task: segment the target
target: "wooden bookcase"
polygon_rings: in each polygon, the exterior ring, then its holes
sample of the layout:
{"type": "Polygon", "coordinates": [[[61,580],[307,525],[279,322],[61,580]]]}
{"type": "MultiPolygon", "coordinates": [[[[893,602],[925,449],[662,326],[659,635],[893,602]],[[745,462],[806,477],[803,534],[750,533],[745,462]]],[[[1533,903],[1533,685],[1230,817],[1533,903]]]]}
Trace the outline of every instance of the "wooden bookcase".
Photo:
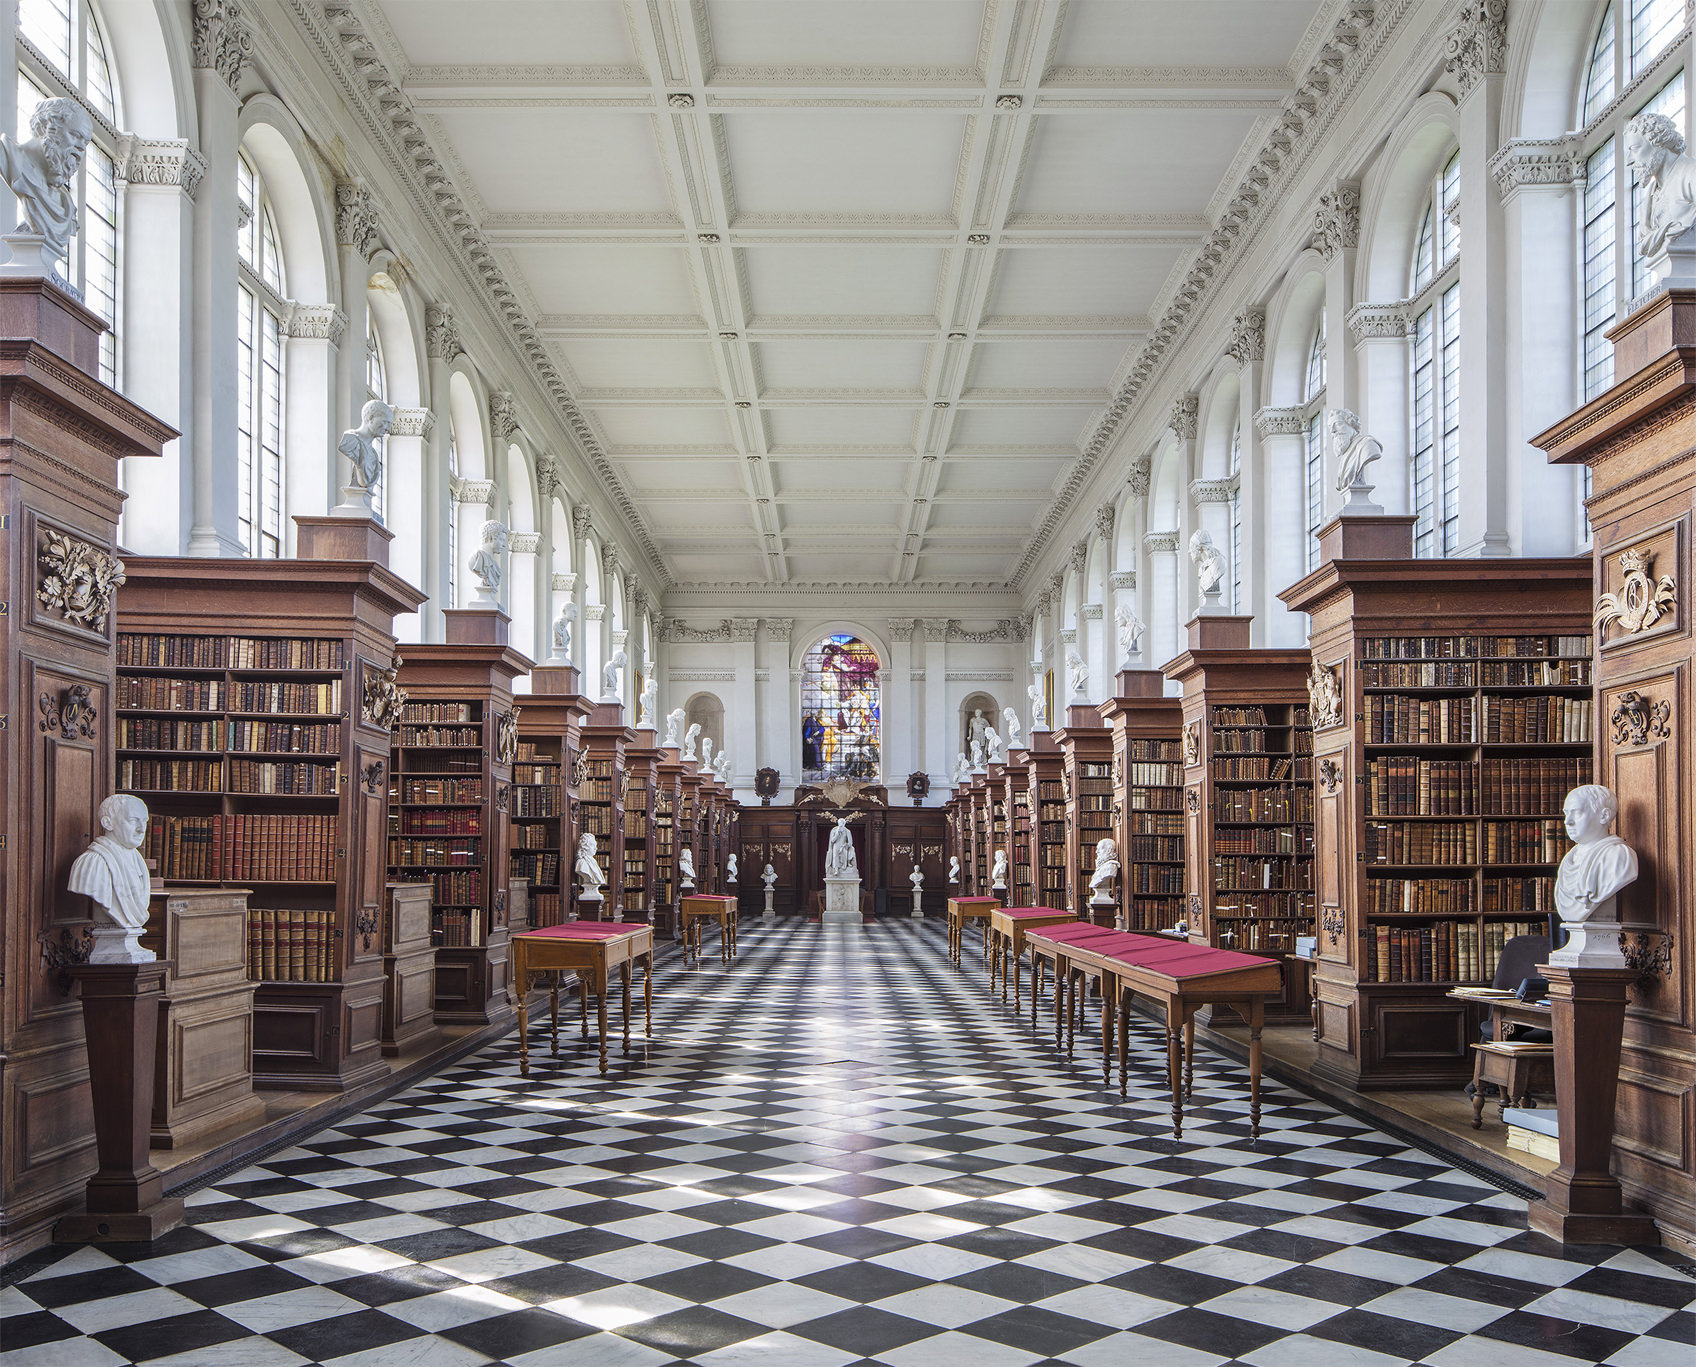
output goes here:
{"type": "MultiPolygon", "coordinates": [[[[653,794],[652,821],[653,877],[655,924],[667,937],[676,939],[680,922],[680,905],[677,874],[677,853],[680,843],[683,765],[676,746],[658,748],[653,794]]],[[[763,867],[763,859],[753,873],[756,877],[763,867]]]]}
{"type": "Polygon", "coordinates": [[[581,727],[582,749],[574,763],[573,784],[576,794],[576,830],[573,841],[572,862],[576,859],[575,844],[585,830],[596,836],[596,858],[606,879],[600,902],[582,902],[578,882],[572,879],[572,893],[577,919],[618,920],[623,916],[624,858],[623,779],[626,749],[634,743],[636,733],[624,724],[622,706],[616,703],[594,703],[588,721],[581,727]]]}
{"type": "Polygon", "coordinates": [[[655,879],[656,848],[655,805],[661,751],[650,744],[637,744],[637,740],[653,741],[653,731],[632,732],[632,743],[625,748],[621,778],[621,799],[623,832],[622,853],[623,874],[620,919],[627,921],[655,921],[657,889],[655,879]]]}
{"type": "Polygon", "coordinates": [[[677,854],[680,859],[683,848],[689,849],[696,873],[693,886],[686,891],[683,887],[681,874],[678,875],[677,892],[679,899],[685,895],[707,891],[701,865],[705,847],[702,838],[702,813],[704,776],[699,769],[697,760],[681,760],[679,779],[680,795],[677,823],[677,854]]]}
{"type": "Polygon", "coordinates": [[[118,786],[141,795],[151,812],[148,851],[168,885],[249,888],[250,958],[258,967],[252,1038],[254,1086],[262,1088],[341,1090],[387,1075],[380,1048],[384,983],[380,930],[385,902],[389,732],[366,704],[394,660],[393,616],[415,610],[424,597],[376,561],[315,558],[324,519],[299,519],[300,560],[229,560],[210,577],[201,558],[135,558],[118,601],[119,659],[117,686],[118,786]]]}
{"type": "Polygon", "coordinates": [[[1112,737],[1096,707],[1074,705],[1066,710],[1065,726],[1054,734],[1061,750],[1066,796],[1066,901],[1050,904],[1073,912],[1080,918],[1110,925],[1117,919],[1113,907],[1091,906],[1089,882],[1094,873],[1096,845],[1101,838],[1115,835],[1117,817],[1112,767],[1112,737]]]}
{"type": "Polygon", "coordinates": [[[1031,732],[1026,762],[1027,786],[1032,816],[1032,835],[1033,905],[1063,907],[1065,896],[1067,837],[1066,819],[1067,793],[1064,759],[1054,731],[1031,732]]]}
{"type": "Polygon", "coordinates": [[[1122,865],[1118,891],[1120,928],[1133,931],[1159,931],[1172,929],[1184,916],[1184,772],[1181,736],[1183,726],[1181,701],[1164,694],[1165,677],[1157,670],[1129,670],[1117,674],[1117,693],[1099,708],[1112,733],[1113,788],[1118,795],[1116,835],[1122,865]]]}
{"type": "Polygon", "coordinates": [[[1002,896],[1009,896],[1014,882],[1013,852],[1010,846],[1010,811],[1007,801],[1006,778],[1006,763],[998,762],[987,765],[984,799],[988,821],[988,836],[987,851],[990,869],[992,874],[996,850],[1005,851],[1008,861],[1006,880],[1008,892],[1002,896]]]}
{"type": "Polygon", "coordinates": [[[976,895],[988,895],[993,865],[992,837],[987,772],[973,772],[969,789],[972,835],[973,864],[972,869],[973,888],[976,895]]]}
{"type": "MultiPolygon", "coordinates": [[[[1587,466],[1591,480],[1592,573],[1595,597],[1654,599],[1656,611],[1604,619],[1595,635],[1596,781],[1613,789],[1620,806],[1614,830],[1638,852],[1640,877],[1618,895],[1629,963],[1639,971],[1626,1006],[1611,1159],[1627,1205],[1650,1211],[1668,1244],[1692,1256],[1696,1214],[1696,873],[1696,733],[1693,723],[1693,576],[1696,572],[1696,402],[1692,399],[1687,339],[1696,323],[1696,292],[1676,288],[1658,293],[1612,328],[1615,385],[1533,440],[1554,462],[1587,466]]],[[[1586,1125],[1606,1124],[1605,1118],[1584,1116],[1586,1125]]]]}
{"type": "Polygon", "coordinates": [[[581,745],[581,727],[593,705],[578,692],[578,671],[572,666],[541,665],[530,672],[531,693],[519,696],[519,753],[515,760],[510,818],[512,831],[510,875],[529,877],[529,928],[545,928],[568,920],[572,903],[571,883],[575,856],[574,790],[570,779],[581,745]],[[553,866],[544,867],[532,856],[549,851],[555,856],[553,866]]]}
{"type": "Polygon", "coordinates": [[[398,680],[408,696],[394,738],[389,795],[397,861],[389,868],[392,881],[426,883],[432,887],[432,931],[436,941],[436,1017],[441,1024],[485,1024],[511,1017],[508,894],[512,768],[520,737],[512,690],[513,679],[532,668],[529,660],[507,644],[508,618],[492,609],[456,609],[447,611],[447,642],[410,644],[398,680]],[[419,827],[446,826],[453,834],[437,838],[453,843],[420,846],[419,827]]]}
{"type": "Polygon", "coordinates": [[[1033,823],[1027,750],[1022,748],[1011,752],[1005,769],[1004,788],[1008,827],[1008,852],[1011,869],[1007,906],[1031,906],[1035,901],[1035,884],[1033,868],[1033,823]]]}
{"type": "Polygon", "coordinates": [[[1181,743],[1185,777],[1186,914],[1191,941],[1278,957],[1284,989],[1279,1002],[1268,1002],[1268,1020],[1308,1019],[1311,1015],[1308,963],[1295,957],[1296,938],[1314,935],[1312,734],[1307,715],[1308,650],[1252,650],[1247,616],[1202,615],[1190,620],[1187,649],[1162,669],[1183,687],[1181,743]]]}
{"type": "Polygon", "coordinates": [[[1316,988],[1317,1072],[1359,1089],[1455,1086],[1471,1077],[1478,1009],[1446,996],[1457,983],[1489,983],[1504,939],[1547,931],[1556,865],[1569,846],[1560,818],[1566,791],[1591,777],[1590,567],[1587,560],[1438,560],[1413,558],[1411,517],[1335,521],[1322,532],[1322,565],[1282,595],[1294,610],[1311,612],[1318,815],[1315,848],[1320,913],[1316,988]]]}

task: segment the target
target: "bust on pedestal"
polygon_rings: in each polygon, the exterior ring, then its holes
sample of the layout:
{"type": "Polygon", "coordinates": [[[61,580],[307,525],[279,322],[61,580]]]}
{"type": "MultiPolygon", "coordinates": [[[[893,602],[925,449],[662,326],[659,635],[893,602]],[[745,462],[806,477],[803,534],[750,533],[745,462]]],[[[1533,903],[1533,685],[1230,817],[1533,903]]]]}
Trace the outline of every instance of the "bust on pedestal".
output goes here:
{"type": "Polygon", "coordinates": [[[692,850],[685,845],[678,852],[678,870],[680,890],[685,893],[693,891],[695,884],[696,871],[694,866],[692,850]]]}
{"type": "Polygon", "coordinates": [[[1004,896],[1007,890],[1008,861],[1006,851],[1002,849],[995,849],[991,873],[991,890],[1004,896]]]}
{"type": "Polygon", "coordinates": [[[1639,870],[1636,852],[1621,838],[1608,832],[1617,814],[1617,802],[1612,792],[1602,785],[1582,785],[1568,793],[1564,806],[1565,829],[1574,843],[1559,865],[1555,890],[1556,909],[1569,938],[1564,947],[1551,953],[1549,962],[1558,966],[1623,969],[1627,965],[1619,944],[1622,930],[1617,913],[1617,892],[1636,880],[1639,870]]]}
{"type": "Polygon", "coordinates": [[[94,906],[93,943],[89,963],[147,963],[157,959],[153,951],[140,947],[139,936],[147,926],[150,892],[149,872],[139,849],[148,831],[148,810],[141,800],[129,794],[115,794],[102,801],[97,813],[102,832],[74,862],[69,875],[68,891],[89,896],[94,906]]]}
{"type": "Polygon", "coordinates": [[[924,877],[921,868],[915,863],[908,877],[912,887],[912,904],[911,917],[915,919],[923,919],[922,902],[922,892],[924,877]]]}
{"type": "Polygon", "coordinates": [[[860,909],[860,879],[855,852],[847,818],[839,817],[830,835],[825,864],[825,880],[826,898],[823,920],[827,923],[835,922],[859,924],[862,920],[860,909]]]}
{"type": "Polygon", "coordinates": [[[768,862],[765,866],[760,879],[764,886],[764,898],[763,919],[775,919],[774,897],[777,878],[773,865],[768,862]]]}
{"type": "Polygon", "coordinates": [[[1096,844],[1094,870],[1090,879],[1091,896],[1089,906],[1094,907],[1112,907],[1116,905],[1113,893],[1113,884],[1120,871],[1116,841],[1110,837],[1102,837],[1096,844]]]}
{"type": "Polygon", "coordinates": [[[597,840],[592,832],[584,832],[579,839],[575,864],[575,869],[580,883],[579,904],[579,919],[601,919],[601,904],[604,900],[601,889],[607,879],[597,860],[597,840]],[[591,913],[588,917],[583,916],[585,912],[591,913]]]}

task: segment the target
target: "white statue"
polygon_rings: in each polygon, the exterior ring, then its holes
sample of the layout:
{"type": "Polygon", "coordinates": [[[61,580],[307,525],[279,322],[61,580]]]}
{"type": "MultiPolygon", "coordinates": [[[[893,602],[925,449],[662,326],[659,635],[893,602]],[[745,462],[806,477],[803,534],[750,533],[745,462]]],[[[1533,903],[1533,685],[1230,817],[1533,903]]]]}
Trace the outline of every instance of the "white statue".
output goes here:
{"type": "Polygon", "coordinates": [[[79,226],[78,178],[94,126],[90,117],[78,102],[67,98],[50,98],[37,103],[29,118],[30,138],[20,143],[0,134],[0,176],[15,194],[20,220],[14,233],[6,234],[12,257],[7,274],[42,275],[75,294],[57,268],[79,226]]]}
{"type": "Polygon", "coordinates": [[[376,443],[390,434],[394,419],[393,409],[379,397],[364,403],[359,428],[344,432],[338,443],[338,452],[350,462],[351,467],[347,481],[341,487],[342,501],[335,511],[344,515],[375,517],[373,493],[382,471],[383,453],[376,443]]]}
{"type": "Polygon", "coordinates": [[[1083,702],[1087,700],[1088,680],[1088,666],[1075,647],[1069,647],[1066,656],[1066,666],[1071,694],[1074,702],[1083,702]]]}
{"type": "Polygon", "coordinates": [[[579,900],[583,902],[600,902],[603,896],[600,890],[606,881],[606,877],[597,860],[597,840],[592,832],[584,831],[579,838],[575,866],[581,889],[579,900]]]}
{"type": "Polygon", "coordinates": [[[701,724],[693,723],[688,726],[684,736],[681,758],[686,761],[693,761],[697,760],[696,745],[701,732],[701,724]]]}
{"type": "Polygon", "coordinates": [[[1008,871],[1008,863],[1006,851],[998,848],[994,853],[994,858],[991,873],[991,880],[992,890],[999,891],[1005,891],[1008,871]]]}
{"type": "Polygon", "coordinates": [[[760,879],[769,893],[774,889],[778,879],[772,864],[768,862],[765,866],[760,879]]]}
{"type": "Polygon", "coordinates": [[[131,794],[114,794],[101,802],[97,815],[102,832],[72,864],[68,885],[70,892],[86,895],[94,902],[93,946],[89,963],[135,963],[155,961],[157,955],[139,945],[139,935],[147,925],[151,878],[140,848],[147,836],[149,820],[146,805],[131,794]]]}
{"type": "Polygon", "coordinates": [[[1601,784],[1577,786],[1567,796],[1564,806],[1565,829],[1575,844],[1559,865],[1555,888],[1555,907],[1570,938],[1565,947],[1550,954],[1550,964],[1589,967],[1625,967],[1619,944],[1620,928],[1615,895],[1638,878],[1639,868],[1636,853],[1621,837],[1608,833],[1619,808],[1614,794],[1601,784]]]}
{"type": "MultiPolygon", "coordinates": [[[[1049,725],[1044,683],[1040,677],[1027,688],[1027,697],[1031,703],[1032,713],[1031,730],[1036,731],[1049,730],[1049,725]]],[[[1033,661],[1033,667],[1040,675],[1042,671],[1041,661],[1033,661]]]]}
{"type": "Polygon", "coordinates": [[[825,878],[859,878],[859,873],[854,846],[846,818],[839,818],[830,835],[825,864],[825,878]]]}
{"type": "Polygon", "coordinates": [[[1136,660],[1140,654],[1141,641],[1145,630],[1145,625],[1132,607],[1122,603],[1116,610],[1115,616],[1122,659],[1127,666],[1136,660]]]}
{"type": "Polygon", "coordinates": [[[615,703],[620,701],[620,673],[628,664],[627,654],[623,649],[618,649],[602,668],[602,693],[600,701],[604,703],[615,703]]]}
{"type": "Polygon", "coordinates": [[[909,880],[915,896],[922,891],[924,876],[921,868],[916,863],[912,868],[909,876],[909,880]]]}
{"type": "Polygon", "coordinates": [[[679,729],[683,726],[686,714],[683,708],[676,708],[665,716],[666,726],[662,743],[665,747],[676,748],[679,743],[679,729]]]}
{"type": "Polygon", "coordinates": [[[1196,568],[1199,593],[1204,602],[1204,610],[1217,609],[1220,601],[1220,586],[1227,569],[1225,557],[1206,529],[1197,529],[1192,535],[1189,546],[1190,559],[1196,568]]]}
{"type": "Polygon", "coordinates": [[[969,785],[971,781],[971,771],[969,763],[964,752],[958,752],[953,779],[954,786],[961,787],[969,785]]]}
{"type": "Polygon", "coordinates": [[[974,763],[980,747],[986,745],[986,734],[989,724],[981,708],[975,709],[967,724],[967,747],[974,756],[974,763]]]}
{"type": "Polygon", "coordinates": [[[1090,900],[1092,905],[1112,905],[1114,900],[1112,892],[1113,884],[1120,871],[1116,841],[1110,837],[1104,837],[1097,841],[1095,852],[1095,866],[1090,879],[1090,887],[1094,894],[1090,900]]]}
{"type": "Polygon", "coordinates": [[[738,856],[734,853],[728,853],[726,859],[726,881],[733,884],[738,881],[738,856]]]}
{"type": "Polygon", "coordinates": [[[1366,468],[1384,455],[1381,443],[1361,431],[1361,419],[1349,409],[1332,408],[1327,415],[1326,430],[1337,491],[1348,496],[1342,512],[1372,515],[1382,512],[1381,507],[1369,499],[1374,486],[1365,479],[1366,468]]]}
{"type": "Polygon", "coordinates": [[[650,730],[655,729],[654,710],[657,703],[658,682],[651,673],[645,673],[644,682],[639,697],[639,710],[637,726],[650,730]]]}
{"type": "Polygon", "coordinates": [[[500,521],[488,520],[481,528],[479,549],[470,557],[469,568],[478,585],[471,603],[481,606],[493,605],[502,583],[503,571],[500,557],[508,550],[508,529],[500,521]]]}
{"type": "Polygon", "coordinates": [[[713,772],[713,757],[714,743],[712,739],[703,735],[700,740],[700,769],[704,772],[713,772]]]}
{"type": "Polygon", "coordinates": [[[559,613],[552,625],[552,652],[549,663],[571,663],[573,651],[573,634],[578,612],[576,603],[568,599],[561,606],[559,613]]]}
{"type": "Polygon", "coordinates": [[[986,756],[983,738],[981,736],[973,739],[971,743],[971,771],[975,773],[984,771],[986,764],[986,756]]]}
{"type": "Polygon", "coordinates": [[[1671,118],[1657,113],[1639,113],[1626,127],[1626,155],[1637,186],[1643,191],[1639,216],[1637,250],[1650,260],[1696,224],[1696,161],[1686,153],[1686,141],[1671,118]]]}
{"type": "Polygon", "coordinates": [[[729,786],[731,782],[730,758],[727,751],[721,750],[715,765],[715,772],[720,781],[729,786]]]}
{"type": "Polygon", "coordinates": [[[1006,732],[1006,746],[1009,752],[1022,747],[1022,728],[1016,711],[1013,707],[1009,706],[1003,710],[1003,721],[1006,732]]]}
{"type": "Polygon", "coordinates": [[[959,884],[960,861],[958,855],[950,856],[949,864],[948,879],[949,884],[959,884]]]}
{"type": "Polygon", "coordinates": [[[987,727],[986,732],[988,751],[987,759],[989,763],[1005,763],[1002,737],[995,727],[987,727]]]}
{"type": "Polygon", "coordinates": [[[681,891],[689,891],[694,888],[696,875],[692,851],[689,847],[685,846],[680,849],[678,857],[678,869],[681,891]]]}

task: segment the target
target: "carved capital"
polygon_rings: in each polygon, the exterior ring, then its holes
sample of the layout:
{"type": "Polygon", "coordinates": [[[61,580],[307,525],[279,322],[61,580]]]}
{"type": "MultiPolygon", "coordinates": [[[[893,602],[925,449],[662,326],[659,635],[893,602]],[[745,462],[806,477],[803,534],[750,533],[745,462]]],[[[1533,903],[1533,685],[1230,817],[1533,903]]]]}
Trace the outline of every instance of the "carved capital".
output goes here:
{"type": "Polygon", "coordinates": [[[1116,518],[1116,509],[1110,501],[1099,506],[1095,513],[1095,524],[1098,534],[1105,538],[1111,537],[1116,518]]]}
{"type": "Polygon", "coordinates": [[[1135,591],[1137,584],[1137,573],[1133,570],[1112,573],[1109,580],[1110,587],[1117,592],[1135,591]]]}
{"type": "Polygon", "coordinates": [[[390,435],[405,437],[418,437],[427,440],[433,433],[436,423],[436,418],[433,410],[426,408],[393,408],[394,420],[390,435]]]}
{"type": "Polygon", "coordinates": [[[621,566],[621,557],[617,545],[610,542],[602,546],[601,557],[604,573],[609,580],[617,576],[621,566]]]}
{"type": "Polygon", "coordinates": [[[1356,186],[1343,182],[1339,182],[1322,193],[1316,207],[1313,225],[1314,244],[1328,263],[1341,250],[1357,247],[1359,241],[1360,193],[1356,186]]]}
{"type": "Polygon", "coordinates": [[[567,573],[554,573],[551,577],[551,589],[556,592],[560,592],[569,595],[573,593],[576,587],[577,577],[575,573],[565,572],[567,573]]]}
{"type": "Polygon", "coordinates": [[[1075,646],[1079,637],[1076,628],[1067,628],[1061,630],[1058,634],[1059,641],[1062,645],[1069,646],[1075,646]]]}
{"type": "Polygon", "coordinates": [[[533,554],[537,552],[540,546],[540,534],[535,532],[509,532],[508,537],[509,550],[514,554],[533,554]]]}
{"type": "Polygon", "coordinates": [[[1286,408],[1263,407],[1254,414],[1255,431],[1261,439],[1276,435],[1303,435],[1306,429],[1306,420],[1302,410],[1294,407],[1286,408]]]}
{"type": "Polygon", "coordinates": [[[1403,339],[1410,332],[1410,317],[1406,303],[1376,304],[1363,302],[1350,309],[1346,318],[1346,324],[1351,335],[1356,342],[1372,339],[1403,339]]]}
{"type": "Polygon", "coordinates": [[[758,618],[735,618],[730,620],[730,640],[737,642],[754,642],[757,636],[758,618]]]}
{"type": "Polygon", "coordinates": [[[1445,44],[1445,71],[1454,76],[1463,99],[1483,77],[1503,74],[1505,68],[1506,48],[1507,0],[1471,0],[1461,10],[1455,26],[1448,35],[1445,44]]]}
{"type": "Polygon", "coordinates": [[[574,538],[580,541],[587,537],[592,527],[592,511],[586,506],[577,506],[572,513],[572,526],[574,538]]]}
{"type": "Polygon", "coordinates": [[[1265,310],[1255,307],[1240,312],[1233,321],[1231,338],[1227,348],[1228,355],[1241,366],[1264,358],[1265,338],[1265,310]]]}
{"type": "MultiPolygon", "coordinates": [[[[794,618],[767,618],[762,620],[768,637],[774,640],[788,640],[792,633],[794,625],[794,618]]],[[[909,637],[911,633],[911,623],[909,619],[909,637]]]]}
{"type": "Polygon", "coordinates": [[[1051,590],[1044,588],[1037,596],[1034,607],[1035,614],[1040,617],[1050,612],[1053,605],[1054,597],[1051,590]]]}
{"type": "Polygon", "coordinates": [[[324,340],[336,345],[342,341],[349,321],[347,315],[334,305],[293,303],[289,306],[284,323],[285,334],[292,338],[324,340]]]}
{"type": "Polygon", "coordinates": [[[542,455],[536,458],[535,468],[539,495],[545,504],[560,485],[560,469],[557,461],[552,455],[542,455]]]}
{"type": "Polygon", "coordinates": [[[122,140],[118,176],[132,185],[179,187],[193,200],[207,168],[207,161],[183,139],[160,140],[125,134],[122,140]]]}
{"type": "Polygon", "coordinates": [[[892,640],[899,642],[910,642],[912,638],[916,619],[906,618],[890,618],[888,622],[888,628],[892,640]]]}
{"type": "Polygon", "coordinates": [[[1200,504],[1222,504],[1229,503],[1238,490],[1238,478],[1233,476],[1225,479],[1191,481],[1189,493],[1193,503],[1200,504]]]}
{"type": "Polygon", "coordinates": [[[1168,425],[1180,440],[1193,440],[1196,435],[1199,406],[1199,396],[1194,393],[1185,393],[1174,400],[1168,425]]]}
{"type": "Polygon", "coordinates": [[[1103,605],[1099,603],[1085,603],[1079,608],[1080,618],[1087,621],[1098,621],[1103,619],[1103,605]]]}
{"type": "Polygon", "coordinates": [[[606,617],[606,607],[602,605],[585,605],[583,611],[586,622],[601,623],[606,617]]]}
{"type": "Polygon", "coordinates": [[[628,595],[632,616],[639,619],[645,612],[649,602],[648,592],[639,584],[632,584],[628,591],[628,595]]]}
{"type": "Polygon", "coordinates": [[[1087,538],[1080,538],[1071,546],[1068,557],[1068,563],[1073,572],[1082,577],[1086,571],[1089,549],[1089,543],[1087,538]]]}
{"type": "Polygon", "coordinates": [[[1179,533],[1175,530],[1169,531],[1158,531],[1146,533],[1143,539],[1145,551],[1150,554],[1175,554],[1178,547],[1179,533]]]}
{"type": "Polygon", "coordinates": [[[426,309],[426,347],[429,358],[451,362],[461,354],[463,350],[451,308],[441,304],[429,304],[426,309]]]}
{"type": "Polygon", "coordinates": [[[376,208],[364,183],[354,178],[336,181],[336,231],[338,244],[354,248],[362,258],[369,260],[381,247],[376,208]]]}
{"type": "Polygon", "coordinates": [[[1540,187],[1565,190],[1584,181],[1584,156],[1577,138],[1571,135],[1553,139],[1514,139],[1507,142],[1490,158],[1489,169],[1505,202],[1527,187],[1540,187]]]}
{"type": "Polygon", "coordinates": [[[252,59],[252,38],[240,0],[195,0],[192,17],[191,61],[194,69],[215,70],[234,94],[238,90],[244,68],[252,59]]]}
{"type": "Polygon", "coordinates": [[[495,390],[489,394],[489,406],[491,434],[496,443],[506,443],[518,426],[514,394],[505,390],[495,390]]]}
{"type": "Polygon", "coordinates": [[[1146,497],[1150,489],[1152,461],[1152,453],[1146,453],[1133,461],[1127,474],[1127,483],[1133,496],[1146,497]]]}
{"type": "Polygon", "coordinates": [[[492,481],[481,480],[460,480],[453,491],[455,503],[476,506],[488,506],[495,487],[492,481]]]}

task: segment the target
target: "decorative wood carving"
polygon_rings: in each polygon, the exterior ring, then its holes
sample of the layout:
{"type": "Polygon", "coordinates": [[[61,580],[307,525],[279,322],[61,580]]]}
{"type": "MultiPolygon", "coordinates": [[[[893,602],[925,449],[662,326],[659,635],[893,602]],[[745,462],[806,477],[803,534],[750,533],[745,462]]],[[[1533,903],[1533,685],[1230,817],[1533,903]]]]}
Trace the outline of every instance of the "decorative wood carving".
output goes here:
{"type": "Polygon", "coordinates": [[[1184,763],[1185,767],[1198,767],[1201,761],[1200,723],[1192,722],[1185,726],[1182,735],[1184,763]]]}
{"type": "Polygon", "coordinates": [[[1340,665],[1328,667],[1315,658],[1307,680],[1312,725],[1315,730],[1338,726],[1343,722],[1343,695],[1340,665]]]}
{"type": "Polygon", "coordinates": [[[1635,690],[1629,690],[1619,695],[1619,700],[1610,718],[1613,729],[1614,744],[1639,746],[1648,744],[1652,738],[1662,740],[1670,737],[1671,703],[1665,700],[1654,702],[1635,690]]]}
{"type": "Polygon", "coordinates": [[[1662,575],[1657,581],[1653,576],[1654,555],[1647,546],[1640,545],[1621,552],[1617,560],[1624,579],[1619,591],[1602,594],[1597,601],[1595,620],[1598,632],[1617,622],[1623,636],[1650,630],[1676,602],[1676,586],[1672,575],[1662,575]]]}
{"type": "Polygon", "coordinates": [[[1326,793],[1334,793],[1342,781],[1342,772],[1340,767],[1334,759],[1326,758],[1320,761],[1318,772],[1320,780],[1326,793]]]}
{"type": "Polygon", "coordinates": [[[509,711],[501,713],[497,719],[496,763],[503,765],[510,765],[516,756],[518,741],[518,719],[522,709],[515,707],[509,711]]]}
{"type": "Polygon", "coordinates": [[[404,660],[396,653],[390,666],[384,669],[367,663],[362,692],[362,720],[367,724],[391,733],[398,722],[408,694],[396,681],[404,660]]]}
{"type": "Polygon", "coordinates": [[[85,684],[71,684],[60,690],[57,696],[50,692],[43,692],[38,699],[38,708],[41,714],[39,729],[44,732],[56,731],[66,740],[96,738],[97,712],[91,700],[91,689],[85,684]]]}
{"type": "Polygon", "coordinates": [[[96,545],[42,524],[37,558],[41,572],[36,597],[41,606],[69,623],[97,632],[106,632],[113,592],[126,581],[123,562],[96,545]]]}
{"type": "Polygon", "coordinates": [[[1660,977],[1670,978],[1673,970],[1674,935],[1670,932],[1652,931],[1645,933],[1621,933],[1619,943],[1628,967],[1636,971],[1641,979],[1660,977]]]}

